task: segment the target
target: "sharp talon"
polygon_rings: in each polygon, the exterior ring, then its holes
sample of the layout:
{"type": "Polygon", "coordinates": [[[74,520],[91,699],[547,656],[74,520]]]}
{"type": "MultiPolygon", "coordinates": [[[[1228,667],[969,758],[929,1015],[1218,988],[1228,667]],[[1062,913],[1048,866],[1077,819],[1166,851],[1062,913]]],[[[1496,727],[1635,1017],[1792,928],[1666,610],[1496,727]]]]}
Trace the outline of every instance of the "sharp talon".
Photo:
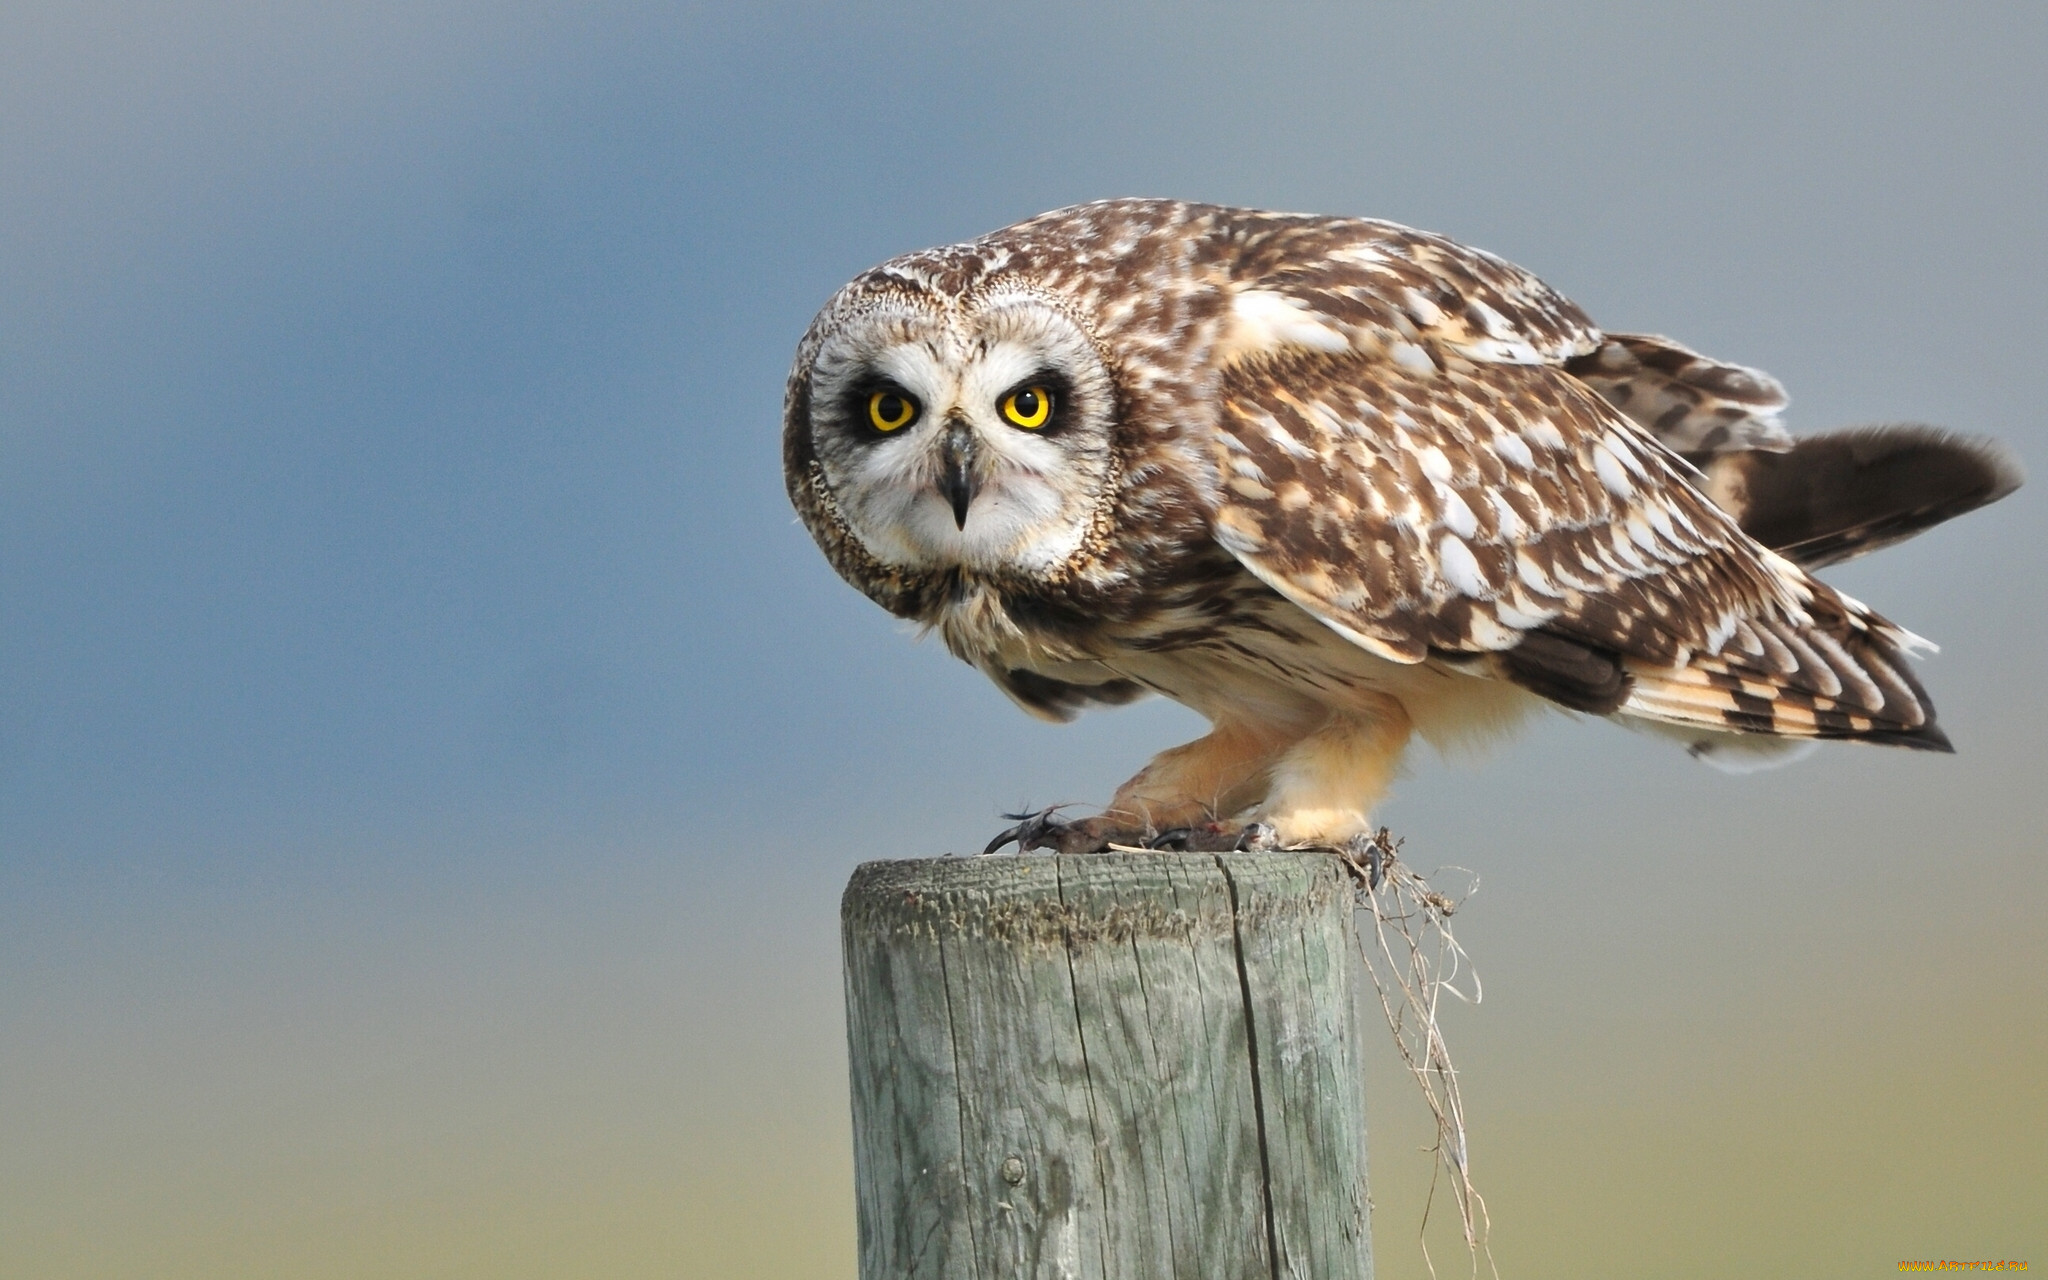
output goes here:
{"type": "Polygon", "coordinates": [[[1041,838],[1056,832],[1067,824],[1052,821],[1053,807],[1032,813],[1004,813],[1001,817],[1014,821],[1016,825],[1001,832],[986,845],[981,856],[991,856],[1008,843],[1016,842],[1020,855],[1041,846],[1041,838]]]}
{"type": "Polygon", "coordinates": [[[1193,834],[1191,828],[1181,827],[1152,834],[1143,841],[1143,846],[1149,849],[1167,851],[1185,851],[1193,834]]]}
{"type": "MultiPolygon", "coordinates": [[[[1016,843],[1021,854],[1029,849],[1028,841],[1038,833],[1038,815],[1031,815],[1021,822],[999,833],[982,849],[982,856],[993,855],[1007,844],[1016,843]]],[[[1020,815],[1005,814],[1004,817],[1015,818],[1020,815]]]]}
{"type": "Polygon", "coordinates": [[[1377,836],[1359,835],[1347,843],[1346,852],[1355,865],[1362,861],[1366,875],[1366,886],[1369,892],[1376,891],[1380,886],[1392,861],[1391,852],[1384,841],[1377,836]]]}
{"type": "Polygon", "coordinates": [[[1029,828],[1044,815],[1040,813],[1006,813],[999,815],[1017,824],[997,834],[982,850],[981,856],[991,856],[1005,845],[1014,842],[1019,843],[1019,852],[1023,851],[1025,839],[1030,835],[1029,828]]]}

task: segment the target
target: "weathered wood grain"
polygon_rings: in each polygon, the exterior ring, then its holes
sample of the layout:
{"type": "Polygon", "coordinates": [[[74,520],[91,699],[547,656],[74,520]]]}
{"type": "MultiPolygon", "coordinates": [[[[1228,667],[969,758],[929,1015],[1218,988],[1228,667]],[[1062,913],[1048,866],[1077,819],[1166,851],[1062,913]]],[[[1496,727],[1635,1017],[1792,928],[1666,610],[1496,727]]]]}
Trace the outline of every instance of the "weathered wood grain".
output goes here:
{"type": "Polygon", "coordinates": [[[1371,1272],[1350,882],[1324,854],[1154,854],[955,858],[866,864],[855,872],[842,904],[862,1280],[994,1280],[998,1277],[1214,1280],[1368,1280],[1371,1272]]]}

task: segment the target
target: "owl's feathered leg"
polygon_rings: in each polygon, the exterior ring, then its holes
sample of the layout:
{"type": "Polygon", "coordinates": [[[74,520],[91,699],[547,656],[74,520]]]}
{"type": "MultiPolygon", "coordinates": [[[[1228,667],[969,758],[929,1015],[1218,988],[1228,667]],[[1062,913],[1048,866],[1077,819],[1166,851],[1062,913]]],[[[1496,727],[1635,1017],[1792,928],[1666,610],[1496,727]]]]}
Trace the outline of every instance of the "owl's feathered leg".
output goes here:
{"type": "Polygon", "coordinates": [[[1235,814],[1260,800],[1268,792],[1276,763],[1301,736],[1301,730],[1269,725],[1253,726],[1225,721],[1200,739],[1161,752],[1136,775],[1119,788],[1103,817],[1129,822],[1141,830],[1155,832],[1194,826],[1215,818],[1235,814]]]}
{"type": "Polygon", "coordinates": [[[1317,730],[1290,746],[1274,767],[1270,794],[1256,816],[1273,827],[1279,844],[1340,848],[1355,837],[1372,833],[1371,810],[1387,793],[1413,729],[1404,706],[1391,699],[1381,699],[1369,714],[1338,713],[1317,730]]]}
{"type": "Polygon", "coordinates": [[[1062,853],[1095,852],[1111,844],[1147,845],[1164,833],[1183,836],[1206,847],[1230,848],[1239,830],[1216,821],[1255,805],[1269,790],[1277,762],[1302,735],[1299,727],[1255,726],[1225,722],[1204,737],[1160,753],[1120,788],[1105,811],[1097,817],[1071,822],[1052,821],[1049,813],[1022,816],[1019,824],[996,837],[985,853],[1014,841],[1020,849],[1053,848],[1062,853]]]}
{"type": "Polygon", "coordinates": [[[1360,709],[1335,714],[1308,732],[1294,726],[1224,724],[1205,737],[1161,753],[1121,788],[1102,815],[1072,822],[1056,821],[1049,812],[1019,816],[1019,824],[997,836],[985,853],[1013,842],[1023,851],[1046,847],[1067,854],[1097,852],[1111,844],[1223,850],[1240,846],[1254,826],[1258,845],[1342,847],[1353,838],[1371,833],[1370,811],[1387,792],[1412,731],[1412,720],[1399,701],[1383,697],[1360,709]],[[1228,820],[1252,808],[1250,825],[1228,820]]]}

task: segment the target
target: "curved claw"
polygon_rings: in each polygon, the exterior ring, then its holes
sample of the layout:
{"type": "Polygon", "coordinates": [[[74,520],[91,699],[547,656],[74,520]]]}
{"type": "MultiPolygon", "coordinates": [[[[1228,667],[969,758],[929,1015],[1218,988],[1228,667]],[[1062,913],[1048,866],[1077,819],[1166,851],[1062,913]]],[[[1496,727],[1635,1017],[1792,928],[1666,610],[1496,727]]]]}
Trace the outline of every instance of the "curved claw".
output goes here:
{"type": "Polygon", "coordinates": [[[1245,852],[1264,852],[1278,849],[1278,830],[1271,824],[1263,822],[1252,822],[1245,825],[1240,833],[1234,851],[1245,852]]]}
{"type": "Polygon", "coordinates": [[[1230,822],[1210,821],[1160,831],[1104,816],[1073,822],[1055,820],[1056,807],[1034,812],[1004,814],[1014,825],[997,834],[981,852],[986,857],[1014,842],[1020,854],[1045,847],[1066,855],[1098,851],[1112,845],[1133,846],[1155,851],[1202,852],[1267,851],[1278,847],[1275,828],[1259,821],[1240,826],[1230,822]]]}
{"type": "Polygon", "coordinates": [[[1251,822],[1240,827],[1228,822],[1210,821],[1191,826],[1178,827],[1157,833],[1144,840],[1144,847],[1157,850],[1204,852],[1253,852],[1268,851],[1278,847],[1276,828],[1263,822],[1251,822]]]}
{"type": "Polygon", "coordinates": [[[1239,854],[1276,848],[1273,828],[1261,821],[1239,825],[1225,821],[1201,821],[1193,825],[1161,831],[1145,843],[1145,847],[1194,854],[1239,854]]]}
{"type": "Polygon", "coordinates": [[[1342,850],[1355,867],[1359,867],[1365,872],[1367,892],[1377,891],[1395,860],[1395,848],[1386,829],[1382,828],[1378,833],[1353,837],[1342,850]]]}
{"type": "Polygon", "coordinates": [[[1024,853],[1040,847],[1044,837],[1052,835],[1065,825],[1052,819],[1056,807],[1028,813],[1006,813],[1001,816],[1018,824],[997,834],[984,848],[982,856],[992,855],[1004,846],[1013,842],[1017,844],[1019,853],[1024,853]]]}
{"type": "Polygon", "coordinates": [[[1021,853],[1043,848],[1066,856],[1100,851],[1112,844],[1138,841],[1149,835],[1149,831],[1126,826],[1105,816],[1068,822],[1056,820],[1053,816],[1059,806],[1033,813],[1004,814],[1018,824],[997,835],[984,849],[984,856],[1014,842],[1021,853]]]}

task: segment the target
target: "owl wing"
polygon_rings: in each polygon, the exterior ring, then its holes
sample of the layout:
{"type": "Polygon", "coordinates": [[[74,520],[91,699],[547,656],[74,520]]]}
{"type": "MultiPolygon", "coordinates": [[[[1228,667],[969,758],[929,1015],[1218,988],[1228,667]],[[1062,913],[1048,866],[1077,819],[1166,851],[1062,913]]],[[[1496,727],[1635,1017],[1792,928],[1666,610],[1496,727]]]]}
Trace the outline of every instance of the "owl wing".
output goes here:
{"type": "MultiPolygon", "coordinates": [[[[1794,441],[1778,417],[1790,401],[1780,382],[1760,370],[1712,359],[1661,335],[1603,334],[1577,306],[1528,272],[1498,257],[1438,235],[1379,220],[1313,219],[1266,236],[1245,261],[1257,282],[1236,296],[1239,316],[1268,317],[1314,346],[1318,336],[1357,349],[1379,349],[1398,361],[1414,345],[1475,362],[1560,366],[1665,445],[1695,461],[1728,452],[1788,450],[1794,441]]],[[[1254,323],[1245,327],[1254,340],[1284,336],[1254,323]]]]}
{"type": "Polygon", "coordinates": [[[1561,367],[1572,341],[1523,341],[1482,326],[1497,348],[1477,349],[1464,325],[1442,340],[1415,320],[1397,339],[1355,337],[1365,326],[1320,316],[1309,301],[1294,320],[1295,340],[1246,345],[1223,374],[1217,456],[1221,486],[1214,526],[1217,540],[1269,586],[1363,648],[1400,663],[1436,660],[1512,681],[1570,707],[1722,730],[1814,737],[1863,737],[1946,750],[1926,699],[1899,654],[1915,639],[1751,540],[1686,479],[1698,473],[1561,367]],[[1341,346],[1308,330],[1312,324],[1347,338],[1341,346]]]}
{"type": "Polygon", "coordinates": [[[1790,400],[1781,384],[1764,371],[1710,359],[1665,336],[1609,334],[1592,351],[1574,355],[1565,364],[1567,371],[1668,447],[1699,463],[1719,454],[1754,452],[1781,453],[1793,448],[1794,440],[1778,417],[1790,400]]]}

